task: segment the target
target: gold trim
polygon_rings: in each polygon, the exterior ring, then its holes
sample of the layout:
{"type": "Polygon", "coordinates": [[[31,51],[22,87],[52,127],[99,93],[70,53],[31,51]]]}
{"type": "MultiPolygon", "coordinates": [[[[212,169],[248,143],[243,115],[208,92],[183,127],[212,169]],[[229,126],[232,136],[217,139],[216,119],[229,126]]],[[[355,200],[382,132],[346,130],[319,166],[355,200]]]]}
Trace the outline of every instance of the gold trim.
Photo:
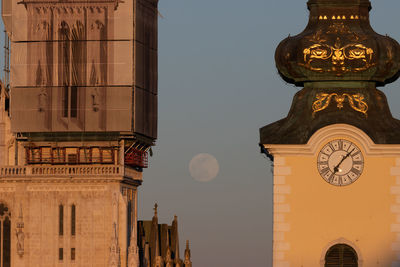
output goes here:
{"type": "Polygon", "coordinates": [[[334,16],[329,17],[326,15],[320,15],[316,17],[320,20],[354,20],[359,20],[360,18],[364,20],[368,18],[366,16],[352,15],[347,15],[341,14],[343,15],[336,15],[338,16],[332,15],[334,16]]]}
{"type": "Polygon", "coordinates": [[[329,26],[328,31],[324,33],[322,30],[319,30],[313,35],[307,38],[312,44],[304,49],[303,48],[304,63],[298,63],[299,65],[316,72],[334,72],[337,76],[341,76],[346,73],[351,72],[359,72],[364,71],[376,65],[372,60],[373,58],[374,50],[358,42],[364,40],[366,40],[350,30],[349,27],[341,23],[336,23],[329,26]],[[330,34],[336,35],[336,40],[329,45],[328,40],[332,38],[327,35],[330,34]],[[343,35],[347,35],[348,41],[343,41],[343,35]]]}
{"type": "Polygon", "coordinates": [[[368,106],[364,99],[364,95],[359,93],[355,94],[349,94],[345,93],[341,94],[333,93],[330,94],[326,93],[318,93],[315,100],[312,105],[313,113],[313,118],[316,113],[325,109],[328,107],[333,97],[337,104],[337,108],[342,109],[344,105],[343,104],[347,97],[350,107],[356,111],[362,113],[367,117],[368,106]]]}

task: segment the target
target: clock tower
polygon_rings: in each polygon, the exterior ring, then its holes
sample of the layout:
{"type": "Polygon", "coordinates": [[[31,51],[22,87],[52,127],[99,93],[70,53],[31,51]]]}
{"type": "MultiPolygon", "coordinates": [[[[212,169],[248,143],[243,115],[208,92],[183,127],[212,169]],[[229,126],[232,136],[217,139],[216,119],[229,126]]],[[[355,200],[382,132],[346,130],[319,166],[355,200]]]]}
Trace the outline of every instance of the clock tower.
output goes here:
{"type": "Polygon", "coordinates": [[[369,16],[371,5],[370,0],[309,0],[307,4],[310,12],[309,22],[305,30],[297,36],[285,38],[276,49],[275,61],[280,74],[284,80],[302,88],[295,96],[287,117],[260,129],[260,144],[263,152],[273,159],[274,169],[273,266],[400,266],[400,121],[392,117],[385,95],[376,88],[398,79],[400,66],[400,46],[394,39],[375,33],[370,25],[369,16]]]}

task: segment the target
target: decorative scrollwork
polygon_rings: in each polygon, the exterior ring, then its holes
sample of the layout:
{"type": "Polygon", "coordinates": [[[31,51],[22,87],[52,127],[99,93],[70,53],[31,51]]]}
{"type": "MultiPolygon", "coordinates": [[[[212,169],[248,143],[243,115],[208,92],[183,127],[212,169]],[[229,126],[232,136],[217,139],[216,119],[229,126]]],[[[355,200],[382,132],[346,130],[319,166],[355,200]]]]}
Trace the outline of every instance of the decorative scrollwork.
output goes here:
{"type": "Polygon", "coordinates": [[[347,97],[350,107],[356,111],[362,113],[367,117],[368,105],[364,100],[365,96],[359,93],[355,94],[342,93],[344,94],[330,93],[332,94],[324,93],[319,93],[316,95],[316,99],[313,103],[312,107],[313,113],[313,118],[316,113],[325,109],[328,107],[333,97],[337,104],[337,108],[342,109],[344,105],[343,104],[347,97]]]}
{"type": "Polygon", "coordinates": [[[316,72],[334,72],[338,77],[348,72],[358,72],[366,70],[377,64],[372,61],[374,50],[358,42],[365,40],[364,39],[352,31],[345,25],[341,23],[337,23],[330,26],[327,32],[324,33],[321,29],[307,39],[313,44],[303,49],[304,63],[298,63],[299,65],[316,72]],[[332,43],[332,36],[334,41],[332,43]]]}

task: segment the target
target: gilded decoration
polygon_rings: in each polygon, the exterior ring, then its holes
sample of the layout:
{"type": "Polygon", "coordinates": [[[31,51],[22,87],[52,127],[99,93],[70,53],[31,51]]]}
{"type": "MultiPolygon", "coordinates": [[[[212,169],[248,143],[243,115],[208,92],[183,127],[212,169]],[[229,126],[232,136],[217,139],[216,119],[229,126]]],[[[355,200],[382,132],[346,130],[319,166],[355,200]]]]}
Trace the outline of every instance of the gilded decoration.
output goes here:
{"type": "Polygon", "coordinates": [[[321,28],[314,34],[306,38],[312,44],[303,50],[304,63],[298,63],[298,64],[316,72],[327,73],[332,72],[339,76],[349,72],[357,72],[364,71],[372,67],[376,64],[372,61],[374,53],[373,49],[363,44],[362,41],[366,40],[366,37],[361,37],[350,29],[350,28],[342,23],[332,23],[324,32],[321,28]]]}
{"type": "Polygon", "coordinates": [[[316,113],[325,109],[329,106],[332,99],[336,100],[337,108],[342,109],[344,106],[343,102],[347,99],[351,108],[356,111],[362,113],[367,117],[368,105],[364,100],[365,96],[359,93],[355,94],[342,93],[344,94],[330,93],[332,94],[324,93],[319,93],[316,95],[316,99],[313,103],[312,107],[313,113],[313,118],[316,113]]]}
{"type": "Polygon", "coordinates": [[[364,20],[368,19],[367,18],[366,16],[352,15],[347,15],[349,16],[343,15],[336,15],[330,16],[324,15],[320,15],[315,18],[318,18],[320,20],[349,20],[347,19],[354,20],[359,20],[360,18],[364,20]]]}

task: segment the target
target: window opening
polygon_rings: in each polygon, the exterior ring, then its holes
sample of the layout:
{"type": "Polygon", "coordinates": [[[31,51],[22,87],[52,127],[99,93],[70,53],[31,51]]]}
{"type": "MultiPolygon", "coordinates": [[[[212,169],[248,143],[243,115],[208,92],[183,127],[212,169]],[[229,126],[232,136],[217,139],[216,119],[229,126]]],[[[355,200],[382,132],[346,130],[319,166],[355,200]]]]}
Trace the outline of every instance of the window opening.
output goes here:
{"type": "Polygon", "coordinates": [[[60,41],[59,44],[59,52],[58,56],[59,64],[59,77],[60,85],[62,88],[62,117],[67,118],[78,118],[78,101],[79,103],[78,86],[82,85],[85,80],[86,71],[86,43],[79,40],[85,40],[85,32],[84,25],[79,21],[71,25],[64,21],[63,21],[58,33],[60,41]]]}
{"type": "Polygon", "coordinates": [[[70,114],[72,118],[77,118],[77,109],[78,101],[77,86],[72,86],[71,89],[71,114],[70,114]]]}
{"type": "Polygon", "coordinates": [[[64,212],[63,205],[59,205],[59,235],[62,236],[63,234],[64,218],[64,212]]]}
{"type": "Polygon", "coordinates": [[[325,259],[325,267],[358,267],[358,258],[357,254],[353,248],[345,244],[338,244],[331,247],[326,254],[325,259]]]}
{"type": "Polygon", "coordinates": [[[75,205],[72,205],[71,208],[71,235],[74,236],[75,236],[76,222],[76,209],[75,205]]]}
{"type": "Polygon", "coordinates": [[[10,221],[8,217],[7,216],[3,222],[3,266],[6,267],[10,267],[11,263],[11,249],[10,245],[11,241],[11,234],[10,236],[11,230],[11,226],[10,221]]]}
{"type": "Polygon", "coordinates": [[[74,261],[75,259],[75,248],[71,248],[71,260],[74,261]]]}
{"type": "Polygon", "coordinates": [[[11,227],[10,214],[8,208],[4,204],[0,204],[0,258],[0,264],[2,263],[1,267],[10,267],[11,265],[11,227]]]}
{"type": "Polygon", "coordinates": [[[59,248],[59,260],[62,261],[63,259],[63,248],[59,248]]]}

